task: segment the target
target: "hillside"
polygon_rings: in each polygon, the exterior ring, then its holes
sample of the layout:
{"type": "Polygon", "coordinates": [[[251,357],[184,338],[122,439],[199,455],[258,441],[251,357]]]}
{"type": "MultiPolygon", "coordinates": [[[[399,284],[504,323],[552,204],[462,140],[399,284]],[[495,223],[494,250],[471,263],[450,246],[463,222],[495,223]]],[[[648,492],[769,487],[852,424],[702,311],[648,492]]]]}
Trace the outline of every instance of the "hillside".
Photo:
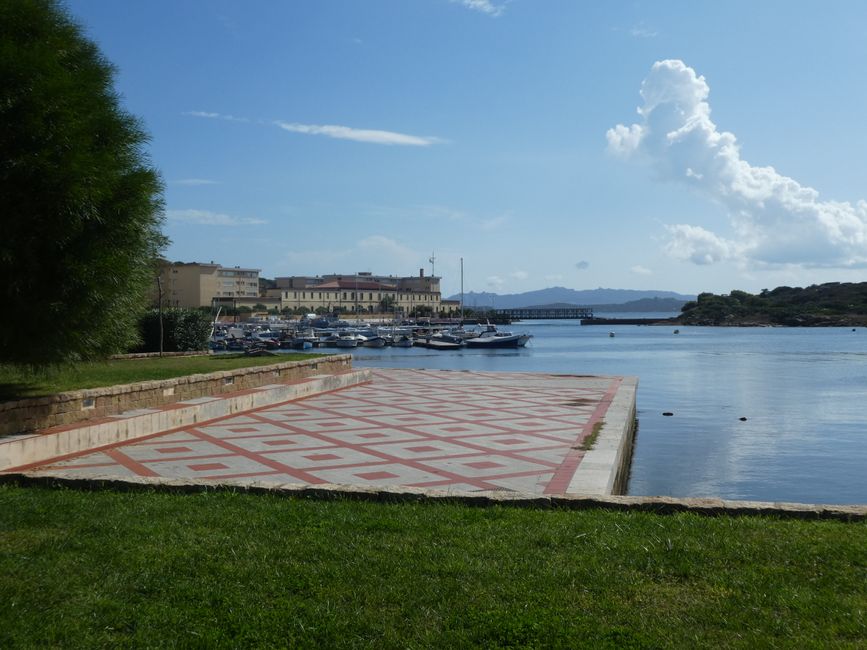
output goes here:
{"type": "MultiPolygon", "coordinates": [[[[618,312],[627,313],[668,312],[679,313],[688,301],[672,298],[658,298],[654,297],[631,301],[623,303],[599,304],[592,305],[594,312],[618,312]]],[[[546,309],[559,309],[575,307],[577,305],[564,303],[555,303],[543,305],[532,305],[527,308],[546,309]]]]}
{"type": "MultiPolygon", "coordinates": [[[[591,290],[577,290],[560,287],[552,287],[544,289],[515,294],[499,294],[488,292],[468,292],[464,294],[464,304],[468,307],[488,308],[493,307],[498,309],[519,308],[560,303],[572,306],[593,306],[598,309],[601,304],[606,307],[647,299],[660,298],[671,299],[683,302],[694,300],[695,296],[679,294],[671,291],[613,289],[600,288],[591,290]]],[[[663,311],[667,309],[637,307],[629,311],[663,311]]],[[[460,300],[460,294],[448,297],[453,300],[460,300]]],[[[613,308],[605,311],[615,311],[613,308]]]]}
{"type": "Polygon", "coordinates": [[[859,283],[830,283],[803,288],[779,287],[770,291],[764,290],[758,295],[736,290],[727,295],[717,295],[710,293],[701,293],[696,300],[685,304],[678,322],[687,325],[733,325],[836,326],[867,325],[867,282],[859,283]]]}

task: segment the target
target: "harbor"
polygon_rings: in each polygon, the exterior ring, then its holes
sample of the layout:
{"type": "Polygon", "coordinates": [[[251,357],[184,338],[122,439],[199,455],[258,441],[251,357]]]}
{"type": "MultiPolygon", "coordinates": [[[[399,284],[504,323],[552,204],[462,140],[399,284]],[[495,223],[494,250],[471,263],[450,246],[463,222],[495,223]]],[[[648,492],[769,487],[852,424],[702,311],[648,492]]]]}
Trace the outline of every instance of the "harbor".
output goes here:
{"type": "Polygon", "coordinates": [[[438,350],[456,350],[464,347],[479,348],[513,348],[524,347],[532,337],[528,332],[503,331],[490,322],[480,325],[476,322],[469,323],[461,319],[434,321],[402,321],[398,322],[364,321],[351,322],[320,317],[311,314],[297,321],[288,321],[281,319],[253,319],[241,324],[215,321],[209,344],[211,350],[217,352],[225,351],[255,353],[273,350],[309,350],[315,348],[338,348],[342,349],[395,347],[399,348],[420,347],[438,350]]]}

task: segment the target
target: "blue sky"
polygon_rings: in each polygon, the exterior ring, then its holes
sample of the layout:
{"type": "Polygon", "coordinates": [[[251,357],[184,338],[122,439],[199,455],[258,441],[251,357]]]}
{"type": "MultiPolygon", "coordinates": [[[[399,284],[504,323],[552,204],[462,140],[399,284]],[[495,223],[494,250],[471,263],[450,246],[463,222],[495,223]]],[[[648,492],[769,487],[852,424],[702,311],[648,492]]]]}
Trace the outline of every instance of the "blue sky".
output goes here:
{"type": "Polygon", "coordinates": [[[118,69],[117,88],[128,111],[141,117],[151,136],[149,154],[165,180],[167,258],[260,268],[264,276],[366,271],[401,275],[430,272],[433,252],[446,295],[460,290],[459,259],[464,257],[466,290],[514,292],[550,287],[663,289],[689,293],[867,279],[867,2],[579,2],[571,0],[375,0],[255,2],[171,0],[73,0],[66,7],[118,69]]]}

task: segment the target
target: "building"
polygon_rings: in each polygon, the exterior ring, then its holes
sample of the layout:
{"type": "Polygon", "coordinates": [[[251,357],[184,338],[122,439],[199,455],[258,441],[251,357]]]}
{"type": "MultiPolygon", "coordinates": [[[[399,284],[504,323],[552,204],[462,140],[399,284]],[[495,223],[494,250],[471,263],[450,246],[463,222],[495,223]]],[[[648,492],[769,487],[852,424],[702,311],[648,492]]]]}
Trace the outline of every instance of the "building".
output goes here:
{"type": "Polygon", "coordinates": [[[237,267],[224,267],[212,262],[207,264],[199,263],[165,262],[160,269],[160,277],[163,305],[175,307],[211,307],[215,304],[221,304],[225,306],[252,306],[259,302],[259,269],[253,269],[237,267]]]}
{"type": "Polygon", "coordinates": [[[435,314],[441,313],[444,308],[440,292],[440,277],[426,276],[421,268],[418,276],[401,277],[372,275],[369,271],[350,275],[296,276],[274,278],[278,288],[267,291],[269,296],[280,298],[283,308],[311,312],[386,313],[390,312],[407,314],[420,311],[435,314]]]}

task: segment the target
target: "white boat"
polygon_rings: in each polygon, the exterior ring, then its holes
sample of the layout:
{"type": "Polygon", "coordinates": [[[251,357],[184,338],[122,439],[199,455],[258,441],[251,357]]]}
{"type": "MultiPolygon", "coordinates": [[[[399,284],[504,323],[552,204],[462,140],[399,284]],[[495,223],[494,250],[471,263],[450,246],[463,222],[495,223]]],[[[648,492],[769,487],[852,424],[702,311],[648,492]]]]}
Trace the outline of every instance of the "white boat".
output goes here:
{"type": "Polygon", "coordinates": [[[408,335],[398,335],[393,339],[392,346],[397,347],[408,348],[413,347],[414,342],[412,337],[408,335]]]}
{"type": "Polygon", "coordinates": [[[339,348],[356,348],[359,344],[365,338],[352,334],[345,334],[338,337],[335,342],[335,346],[339,348]]]}
{"type": "Polygon", "coordinates": [[[380,336],[370,336],[372,337],[367,337],[363,344],[365,347],[376,348],[382,348],[386,346],[386,339],[380,336]]]}
{"type": "Polygon", "coordinates": [[[499,332],[494,325],[488,324],[485,330],[478,337],[466,339],[464,343],[467,347],[478,348],[513,348],[524,347],[532,336],[529,334],[514,334],[510,332],[499,332]]]}

